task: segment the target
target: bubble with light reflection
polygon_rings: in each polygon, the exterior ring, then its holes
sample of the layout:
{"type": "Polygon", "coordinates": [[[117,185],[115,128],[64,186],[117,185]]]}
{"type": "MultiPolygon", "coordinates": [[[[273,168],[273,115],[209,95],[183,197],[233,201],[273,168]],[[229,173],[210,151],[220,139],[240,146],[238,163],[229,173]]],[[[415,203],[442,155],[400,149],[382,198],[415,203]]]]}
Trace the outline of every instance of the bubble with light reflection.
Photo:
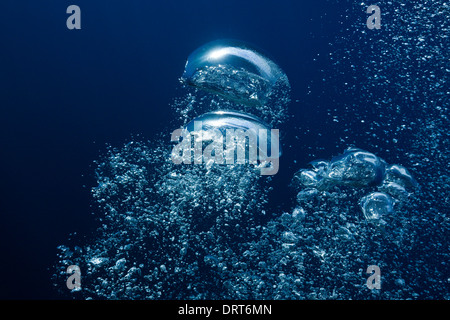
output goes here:
{"type": "Polygon", "coordinates": [[[183,83],[214,94],[219,95],[227,99],[240,104],[255,106],[265,104],[277,85],[282,84],[289,87],[289,83],[285,74],[280,67],[265,55],[247,43],[231,40],[219,40],[205,44],[196,50],[189,56],[181,79],[183,83]]]}
{"type": "MultiPolygon", "coordinates": [[[[278,166],[278,159],[281,154],[278,131],[271,129],[269,125],[260,119],[252,115],[241,112],[233,111],[218,110],[206,113],[189,122],[181,132],[182,139],[179,145],[176,146],[172,155],[177,163],[181,161],[190,163],[191,151],[191,138],[193,138],[194,152],[194,163],[200,163],[205,162],[209,167],[212,163],[223,164],[242,164],[249,163],[257,165],[259,161],[264,167],[268,160],[278,166]],[[183,150],[182,154],[179,152],[183,150]]],[[[267,170],[263,170],[263,174],[267,173],[267,170]]]]}

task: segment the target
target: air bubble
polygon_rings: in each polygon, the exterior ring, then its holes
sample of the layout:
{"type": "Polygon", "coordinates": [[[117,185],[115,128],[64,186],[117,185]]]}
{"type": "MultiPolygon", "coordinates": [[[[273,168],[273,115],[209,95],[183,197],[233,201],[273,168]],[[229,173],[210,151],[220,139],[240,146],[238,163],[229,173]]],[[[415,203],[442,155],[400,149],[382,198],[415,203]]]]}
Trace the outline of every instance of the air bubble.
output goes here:
{"type": "Polygon", "coordinates": [[[392,198],[388,195],[384,193],[378,192],[374,192],[362,198],[360,202],[360,205],[365,218],[371,222],[376,222],[382,224],[386,224],[385,218],[394,212],[394,208],[393,210],[394,203],[392,198]]]}
{"type": "Polygon", "coordinates": [[[181,79],[186,84],[224,97],[235,102],[247,105],[265,105],[277,82],[288,83],[286,75],[277,64],[252,46],[244,42],[232,40],[218,40],[206,44],[197,49],[189,56],[181,79]]]}

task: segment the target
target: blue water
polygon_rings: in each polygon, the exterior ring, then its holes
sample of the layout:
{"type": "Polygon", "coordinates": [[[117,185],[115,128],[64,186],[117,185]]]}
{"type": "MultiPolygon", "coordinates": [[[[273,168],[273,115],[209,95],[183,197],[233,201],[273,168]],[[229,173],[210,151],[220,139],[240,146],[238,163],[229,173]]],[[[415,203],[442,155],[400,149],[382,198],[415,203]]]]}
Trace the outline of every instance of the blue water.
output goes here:
{"type": "Polygon", "coordinates": [[[1,84],[0,88],[1,186],[0,210],[3,220],[0,226],[2,261],[0,271],[0,299],[387,299],[449,299],[449,171],[449,98],[449,5],[436,0],[378,2],[382,13],[381,30],[368,30],[366,24],[368,3],[346,1],[303,4],[299,1],[153,2],[81,1],[55,1],[0,4],[0,24],[2,43],[0,55],[1,84]],[[234,109],[277,121],[283,151],[277,175],[265,177],[249,167],[175,165],[170,162],[170,133],[201,114],[218,109],[234,109]],[[287,75],[291,90],[256,108],[180,83],[187,59],[194,50],[211,41],[227,38],[248,42],[267,53],[287,75]],[[66,7],[77,3],[82,11],[82,30],[66,29],[66,7]],[[82,290],[72,292],[66,288],[67,266],[75,264],[81,268],[82,290]],[[366,285],[368,265],[379,265],[381,272],[381,289],[369,290],[366,285]],[[359,148],[371,156],[338,162],[348,148],[359,148]],[[309,170],[318,181],[297,179],[301,170],[309,170]],[[318,169],[309,163],[322,158],[328,164],[318,169]],[[390,168],[406,168],[408,175],[400,175],[390,168]],[[382,204],[377,199],[392,199],[382,204]]]}

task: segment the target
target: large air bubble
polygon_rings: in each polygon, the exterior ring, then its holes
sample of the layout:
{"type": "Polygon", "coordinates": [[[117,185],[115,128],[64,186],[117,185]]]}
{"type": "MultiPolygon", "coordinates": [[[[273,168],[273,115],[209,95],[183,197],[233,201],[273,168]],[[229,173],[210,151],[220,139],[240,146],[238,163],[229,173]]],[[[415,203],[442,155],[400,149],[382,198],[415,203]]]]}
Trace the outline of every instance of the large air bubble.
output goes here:
{"type": "Polygon", "coordinates": [[[359,201],[361,209],[367,221],[377,224],[385,224],[391,220],[395,201],[404,202],[410,195],[407,189],[412,193],[419,185],[405,167],[396,164],[388,165],[385,161],[374,154],[357,148],[348,148],[343,154],[332,158],[330,162],[323,160],[315,160],[309,163],[311,169],[301,169],[294,176],[293,185],[300,188],[297,197],[297,201],[300,205],[316,207],[326,198],[331,196],[332,192],[339,190],[347,197],[346,193],[361,197],[359,201]],[[367,190],[371,193],[361,196],[367,190]]]}
{"type": "Polygon", "coordinates": [[[278,130],[272,128],[266,123],[257,117],[241,112],[220,110],[206,113],[196,118],[188,123],[178,136],[182,136],[182,141],[173,149],[172,158],[175,163],[204,163],[208,165],[217,164],[261,164],[264,166],[270,163],[278,168],[278,159],[281,153],[278,130]],[[190,158],[193,153],[194,159],[190,158]]]}
{"type": "Polygon", "coordinates": [[[247,105],[264,105],[278,82],[288,83],[287,78],[285,74],[278,65],[252,46],[244,42],[232,40],[218,40],[206,44],[194,51],[188,58],[182,78],[182,81],[187,84],[212,93],[220,95],[235,102],[247,105]]]}
{"type": "Polygon", "coordinates": [[[376,185],[380,184],[383,181],[385,173],[385,165],[384,161],[372,153],[356,148],[351,148],[346,150],[343,154],[337,157],[333,158],[329,164],[326,175],[328,179],[338,184],[347,185],[351,185],[361,187],[376,185]]]}
{"type": "Polygon", "coordinates": [[[365,187],[376,186],[382,183],[385,176],[385,161],[374,154],[357,148],[348,148],[343,154],[332,158],[329,162],[322,160],[317,160],[310,163],[312,169],[302,169],[295,174],[295,179],[302,185],[306,187],[312,187],[323,190],[331,187],[335,185],[341,185],[357,187],[365,187]]]}

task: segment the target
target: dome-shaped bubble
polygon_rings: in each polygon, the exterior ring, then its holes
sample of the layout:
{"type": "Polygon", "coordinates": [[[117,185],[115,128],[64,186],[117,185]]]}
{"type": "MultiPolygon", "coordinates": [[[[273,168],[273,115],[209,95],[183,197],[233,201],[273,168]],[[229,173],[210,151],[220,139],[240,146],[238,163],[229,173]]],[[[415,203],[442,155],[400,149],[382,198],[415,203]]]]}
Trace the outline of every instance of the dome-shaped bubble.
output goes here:
{"type": "Polygon", "coordinates": [[[315,171],[304,169],[302,169],[295,174],[295,178],[297,178],[299,183],[303,186],[308,187],[317,187],[319,183],[322,179],[315,171]]]}
{"type": "MultiPolygon", "coordinates": [[[[218,164],[250,164],[259,165],[262,175],[272,175],[277,173],[279,164],[278,159],[281,154],[279,139],[279,133],[277,129],[272,129],[264,122],[260,119],[254,116],[240,112],[230,111],[213,111],[202,115],[189,122],[182,131],[183,139],[181,143],[190,148],[192,137],[194,142],[194,163],[205,163],[208,167],[215,163],[218,164]]],[[[178,163],[179,152],[179,148],[175,148],[172,155],[178,163]]],[[[183,154],[190,158],[190,152],[183,154]]]]}
{"type": "Polygon", "coordinates": [[[372,153],[356,148],[349,148],[341,155],[333,158],[330,162],[327,171],[327,178],[334,181],[335,183],[345,185],[351,185],[361,187],[378,185],[383,181],[385,174],[385,162],[372,153]]]}
{"type": "MultiPolygon", "coordinates": [[[[386,174],[386,162],[372,153],[356,148],[348,148],[343,154],[332,158],[329,162],[322,160],[315,160],[309,163],[312,169],[301,169],[294,175],[295,181],[293,182],[305,187],[313,187],[322,190],[326,190],[336,185],[349,186],[361,188],[375,186],[380,186],[384,181],[386,174]]],[[[398,170],[392,172],[406,172],[398,170]]],[[[402,177],[407,177],[406,173],[402,177]]]]}
{"type": "Polygon", "coordinates": [[[247,148],[252,142],[251,138],[254,137],[259,151],[264,153],[264,155],[272,157],[271,150],[277,149],[279,157],[282,151],[279,142],[278,130],[272,130],[269,125],[262,120],[255,116],[241,112],[233,111],[218,110],[218,111],[209,112],[202,115],[189,122],[185,127],[186,130],[195,135],[199,135],[201,133],[203,141],[213,140],[218,137],[224,137],[223,143],[226,143],[227,134],[238,134],[238,130],[249,138],[247,148]]]}
{"type": "Polygon", "coordinates": [[[394,164],[395,165],[390,165],[386,170],[386,176],[385,181],[390,182],[396,183],[401,186],[405,188],[414,188],[418,186],[417,182],[408,170],[404,167],[400,165],[394,164]]]}
{"type": "Polygon", "coordinates": [[[329,162],[324,160],[318,159],[319,160],[314,160],[310,162],[309,161],[309,165],[314,169],[314,171],[320,172],[326,170],[329,164],[329,162]]]}
{"type": "Polygon", "coordinates": [[[276,83],[281,80],[287,82],[287,78],[283,71],[271,60],[265,55],[250,45],[241,41],[231,40],[218,40],[206,44],[194,51],[188,58],[182,78],[182,81],[187,84],[212,93],[218,94],[230,100],[246,105],[263,105],[266,101],[276,83]]]}
{"type": "Polygon", "coordinates": [[[369,221],[384,224],[385,222],[384,218],[393,212],[394,201],[390,196],[384,193],[380,192],[375,192],[363,197],[360,201],[360,205],[365,218],[369,221]]]}
{"type": "Polygon", "coordinates": [[[214,128],[218,129],[224,133],[226,129],[260,130],[261,129],[270,130],[270,126],[259,118],[250,114],[245,113],[236,111],[226,110],[218,110],[216,111],[208,112],[196,118],[188,123],[185,128],[189,131],[194,131],[194,123],[197,121],[201,121],[203,126],[201,130],[209,130],[214,128]]]}
{"type": "Polygon", "coordinates": [[[386,170],[385,178],[382,184],[378,189],[380,191],[388,193],[398,199],[405,199],[410,196],[411,192],[419,186],[417,182],[407,169],[400,165],[394,164],[387,167],[386,170]]]}

